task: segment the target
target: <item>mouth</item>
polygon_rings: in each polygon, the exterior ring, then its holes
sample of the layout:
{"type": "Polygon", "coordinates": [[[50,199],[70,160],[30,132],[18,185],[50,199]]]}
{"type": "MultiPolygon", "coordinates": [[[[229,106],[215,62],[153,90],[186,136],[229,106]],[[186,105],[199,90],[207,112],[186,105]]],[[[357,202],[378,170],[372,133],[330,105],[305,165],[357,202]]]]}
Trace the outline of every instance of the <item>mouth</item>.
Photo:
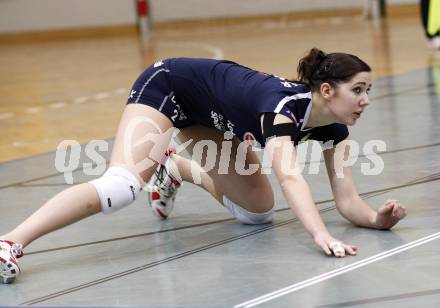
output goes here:
{"type": "Polygon", "coordinates": [[[362,113],[362,111],[353,113],[354,114],[356,118],[360,118],[360,117],[362,113]]]}

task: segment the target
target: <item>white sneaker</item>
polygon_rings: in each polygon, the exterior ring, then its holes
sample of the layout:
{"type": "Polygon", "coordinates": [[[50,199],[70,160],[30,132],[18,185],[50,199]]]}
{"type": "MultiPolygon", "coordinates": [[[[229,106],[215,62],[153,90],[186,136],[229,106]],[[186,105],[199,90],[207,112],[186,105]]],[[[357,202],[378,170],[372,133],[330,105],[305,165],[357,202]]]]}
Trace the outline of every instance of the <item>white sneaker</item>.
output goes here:
{"type": "MultiPolygon", "coordinates": [[[[168,171],[166,166],[167,164],[165,162],[159,166],[155,173],[155,177],[153,181],[152,189],[148,193],[148,200],[149,204],[152,209],[153,213],[162,220],[166,220],[171,213],[174,207],[174,203],[178,188],[181,186],[181,182],[171,175],[168,171]]],[[[168,158],[174,151],[174,149],[170,149],[165,153],[168,158]]]]}
{"type": "Polygon", "coordinates": [[[23,257],[22,244],[17,244],[13,242],[5,240],[0,240],[0,282],[6,284],[12,283],[15,279],[20,273],[20,267],[19,269],[17,258],[23,257]]]}
{"type": "Polygon", "coordinates": [[[428,39],[428,43],[427,43],[429,48],[436,49],[440,49],[440,36],[436,36],[430,39],[428,39]]]}

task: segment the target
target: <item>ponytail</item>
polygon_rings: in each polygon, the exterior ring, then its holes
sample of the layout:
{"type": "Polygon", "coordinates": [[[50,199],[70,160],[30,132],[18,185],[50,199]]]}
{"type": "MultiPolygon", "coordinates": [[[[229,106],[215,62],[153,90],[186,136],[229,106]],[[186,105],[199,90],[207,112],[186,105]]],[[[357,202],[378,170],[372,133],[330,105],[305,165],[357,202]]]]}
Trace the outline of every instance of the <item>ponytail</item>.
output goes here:
{"type": "Polygon", "coordinates": [[[297,69],[299,82],[309,85],[312,91],[317,91],[322,83],[326,82],[335,87],[339,83],[348,81],[355,75],[360,72],[370,72],[371,68],[366,63],[356,56],[344,53],[331,53],[327,54],[316,48],[312,48],[307,55],[300,60],[297,69]]]}

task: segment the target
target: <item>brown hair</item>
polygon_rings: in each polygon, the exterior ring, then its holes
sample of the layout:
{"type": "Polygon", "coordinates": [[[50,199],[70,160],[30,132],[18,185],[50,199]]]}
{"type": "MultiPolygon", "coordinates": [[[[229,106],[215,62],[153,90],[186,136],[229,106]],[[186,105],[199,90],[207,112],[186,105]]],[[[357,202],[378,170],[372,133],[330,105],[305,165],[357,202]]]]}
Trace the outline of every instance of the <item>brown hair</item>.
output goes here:
{"type": "Polygon", "coordinates": [[[360,72],[370,72],[371,70],[370,66],[355,55],[344,53],[331,53],[327,54],[316,48],[312,48],[308,54],[300,60],[297,69],[299,82],[309,85],[313,91],[318,90],[322,83],[326,82],[333,86],[337,86],[338,83],[349,81],[353,76],[360,72]]]}

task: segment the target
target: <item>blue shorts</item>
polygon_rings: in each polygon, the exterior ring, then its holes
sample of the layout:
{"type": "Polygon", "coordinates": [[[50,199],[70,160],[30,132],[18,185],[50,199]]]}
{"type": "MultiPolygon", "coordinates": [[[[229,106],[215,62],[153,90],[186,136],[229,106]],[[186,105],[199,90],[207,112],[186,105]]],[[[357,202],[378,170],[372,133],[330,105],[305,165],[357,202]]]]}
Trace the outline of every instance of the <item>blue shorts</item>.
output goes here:
{"type": "Polygon", "coordinates": [[[176,96],[171,86],[170,75],[169,60],[165,60],[163,61],[159,61],[147,68],[138,78],[135,82],[131,90],[130,95],[127,101],[127,104],[143,104],[154,108],[169,118],[175,127],[180,128],[187,127],[196,123],[192,120],[191,120],[188,113],[183,105],[178,103],[176,96]]]}

